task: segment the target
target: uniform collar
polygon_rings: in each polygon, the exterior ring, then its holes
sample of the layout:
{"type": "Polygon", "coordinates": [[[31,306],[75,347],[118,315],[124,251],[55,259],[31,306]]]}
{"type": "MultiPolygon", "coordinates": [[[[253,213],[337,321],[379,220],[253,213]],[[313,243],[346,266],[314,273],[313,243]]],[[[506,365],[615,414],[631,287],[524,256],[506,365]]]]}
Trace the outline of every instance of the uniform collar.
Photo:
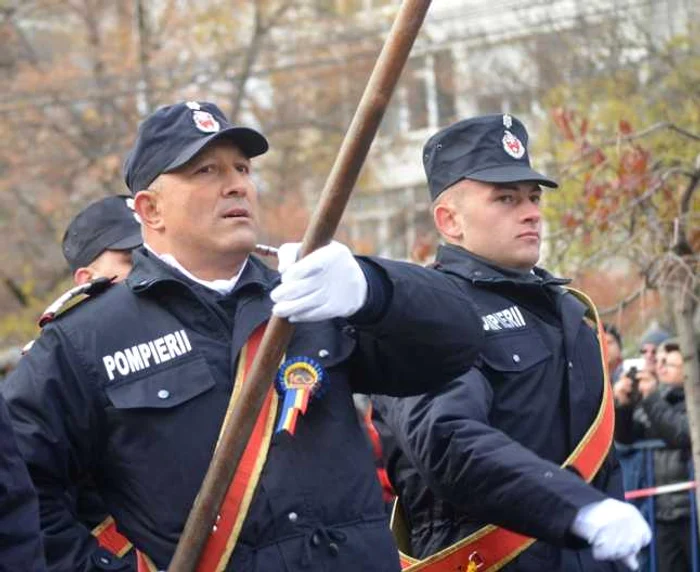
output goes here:
{"type": "Polygon", "coordinates": [[[558,286],[568,284],[571,280],[555,277],[542,268],[536,267],[529,273],[516,271],[500,267],[485,259],[474,254],[459,246],[448,244],[439,246],[436,257],[435,266],[447,272],[458,275],[476,284],[495,283],[508,283],[520,285],[553,285],[558,286]]]}
{"type": "MultiPolygon", "coordinates": [[[[157,284],[165,282],[177,282],[190,288],[196,283],[174,268],[163,261],[143,247],[133,250],[133,268],[126,281],[129,288],[138,293],[147,290],[157,284]]],[[[248,286],[255,285],[266,290],[272,289],[279,280],[279,274],[266,266],[252,254],[248,259],[232,292],[236,292],[248,286]]]]}
{"type": "Polygon", "coordinates": [[[222,295],[230,294],[234,290],[236,285],[248,262],[249,257],[246,257],[237,274],[228,279],[219,279],[211,281],[201,279],[194,275],[177,260],[173,255],[168,253],[160,254],[155,251],[144,241],[143,245],[146,250],[152,255],[164,262],[178,271],[190,280],[199,284],[210,290],[214,291],[222,295]]]}

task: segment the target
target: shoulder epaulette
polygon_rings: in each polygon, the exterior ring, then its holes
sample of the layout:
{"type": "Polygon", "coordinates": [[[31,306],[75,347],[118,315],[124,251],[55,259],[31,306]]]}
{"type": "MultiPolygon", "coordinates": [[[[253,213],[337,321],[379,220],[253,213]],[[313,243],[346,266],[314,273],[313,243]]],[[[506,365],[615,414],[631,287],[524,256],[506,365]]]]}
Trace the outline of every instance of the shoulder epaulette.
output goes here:
{"type": "MultiPolygon", "coordinates": [[[[68,304],[79,296],[84,295],[85,299],[96,296],[109,288],[114,282],[114,278],[110,278],[100,277],[86,283],[74,287],[64,293],[45,309],[38,322],[39,326],[43,327],[55,319],[59,315],[68,308],[68,304]]],[[[83,301],[81,300],[70,306],[71,308],[83,301]]]]}
{"type": "Polygon", "coordinates": [[[580,304],[585,308],[586,312],[583,318],[583,322],[597,335],[598,333],[597,316],[596,314],[597,310],[591,301],[581,298],[586,295],[577,289],[567,286],[562,286],[565,293],[570,295],[580,304]]]}

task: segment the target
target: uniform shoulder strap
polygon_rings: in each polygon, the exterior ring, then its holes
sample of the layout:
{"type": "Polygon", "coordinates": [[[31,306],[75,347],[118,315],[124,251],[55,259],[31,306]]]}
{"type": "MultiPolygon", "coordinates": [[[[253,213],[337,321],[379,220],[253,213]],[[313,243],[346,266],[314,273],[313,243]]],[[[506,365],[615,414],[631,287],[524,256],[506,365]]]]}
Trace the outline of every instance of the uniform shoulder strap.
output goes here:
{"type": "Polygon", "coordinates": [[[54,320],[63,313],[81,303],[85,300],[96,296],[105,291],[115,283],[113,278],[100,277],[84,284],[79,285],[72,288],[60,296],[45,309],[38,322],[39,326],[43,327],[54,320]]]}

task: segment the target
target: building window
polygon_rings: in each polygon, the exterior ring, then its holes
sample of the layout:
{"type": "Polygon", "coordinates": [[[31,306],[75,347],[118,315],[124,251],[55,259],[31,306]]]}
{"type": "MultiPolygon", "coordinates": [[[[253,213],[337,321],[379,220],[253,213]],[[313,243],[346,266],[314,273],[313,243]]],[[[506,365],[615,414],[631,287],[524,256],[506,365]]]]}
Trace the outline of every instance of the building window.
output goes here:
{"type": "Polygon", "coordinates": [[[435,82],[435,94],[437,106],[438,126],[448,125],[456,120],[456,88],[454,78],[454,63],[452,51],[446,50],[438,52],[433,55],[435,82]]]}
{"type": "Polygon", "coordinates": [[[382,135],[394,135],[401,132],[430,129],[436,130],[454,121],[456,117],[456,91],[454,77],[454,59],[450,49],[413,58],[409,61],[400,85],[389,106],[382,127],[382,135]]]}
{"type": "Polygon", "coordinates": [[[408,130],[414,130],[423,129],[429,127],[428,96],[426,60],[426,56],[411,59],[408,64],[404,84],[408,116],[408,130]]]}

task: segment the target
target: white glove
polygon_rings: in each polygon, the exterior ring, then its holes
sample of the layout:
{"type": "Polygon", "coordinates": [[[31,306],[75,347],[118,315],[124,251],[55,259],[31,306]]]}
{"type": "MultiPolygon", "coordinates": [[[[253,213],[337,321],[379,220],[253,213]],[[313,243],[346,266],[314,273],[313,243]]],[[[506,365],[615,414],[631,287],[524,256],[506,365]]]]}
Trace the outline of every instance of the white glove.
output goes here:
{"type": "Polygon", "coordinates": [[[637,509],[630,504],[613,499],[606,500],[588,505],[579,510],[571,527],[572,533],[584,539],[592,545],[593,551],[593,557],[597,560],[621,560],[632,570],[638,570],[637,553],[652,540],[650,528],[637,509]]]}
{"type": "Polygon", "coordinates": [[[301,246],[302,242],[293,242],[289,243],[285,243],[280,246],[277,251],[278,265],[278,271],[281,275],[293,264],[296,262],[299,250],[301,246]]]}
{"type": "Polygon", "coordinates": [[[298,243],[281,245],[278,254],[282,283],[272,291],[271,296],[274,303],[273,315],[288,318],[290,322],[313,322],[339,317],[348,317],[361,309],[367,298],[368,286],[364,273],[348,248],[344,245],[334,241],[310,254],[297,262],[293,262],[299,247],[298,243]]]}

